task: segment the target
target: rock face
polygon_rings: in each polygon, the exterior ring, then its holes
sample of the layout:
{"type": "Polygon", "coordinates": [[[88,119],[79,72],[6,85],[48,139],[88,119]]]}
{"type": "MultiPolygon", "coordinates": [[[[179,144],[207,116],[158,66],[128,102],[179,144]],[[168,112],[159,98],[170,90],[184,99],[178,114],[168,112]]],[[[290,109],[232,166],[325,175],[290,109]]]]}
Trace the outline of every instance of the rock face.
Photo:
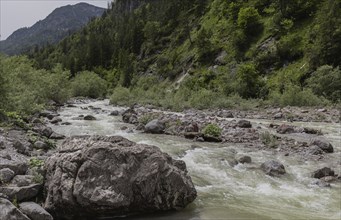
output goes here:
{"type": "Polygon", "coordinates": [[[121,214],[180,209],[195,200],[197,194],[191,179],[187,174],[186,166],[183,161],[174,160],[168,155],[161,152],[158,147],[138,144],[121,137],[115,136],[111,137],[97,136],[79,136],[66,139],[59,148],[59,152],[49,158],[45,162],[46,175],[45,190],[47,197],[45,203],[45,209],[58,218],[63,218],[111,216],[121,214]]]}
{"type": "Polygon", "coordinates": [[[146,133],[159,134],[163,133],[165,129],[165,124],[159,120],[157,119],[155,119],[151,121],[145,125],[145,131],[146,133]]]}
{"type": "Polygon", "coordinates": [[[53,220],[53,217],[45,210],[39,205],[33,202],[22,202],[24,203],[20,203],[19,206],[20,210],[30,218],[33,220],[53,220]]]}
{"type": "Polygon", "coordinates": [[[274,160],[264,162],[261,166],[261,168],[267,175],[274,176],[278,176],[282,175],[286,173],[284,165],[279,162],[274,160]]]}
{"type": "Polygon", "coordinates": [[[30,220],[30,219],[15,207],[11,202],[6,199],[0,198],[0,219],[3,220],[30,220]]]}

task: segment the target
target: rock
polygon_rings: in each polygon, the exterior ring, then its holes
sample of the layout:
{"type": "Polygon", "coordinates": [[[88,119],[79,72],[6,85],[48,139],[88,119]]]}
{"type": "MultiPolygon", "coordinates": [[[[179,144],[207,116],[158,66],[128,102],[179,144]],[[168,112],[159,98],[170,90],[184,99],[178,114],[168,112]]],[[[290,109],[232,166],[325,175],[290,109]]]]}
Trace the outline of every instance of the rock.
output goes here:
{"type": "Polygon", "coordinates": [[[321,135],[321,133],[322,135],[321,130],[314,129],[312,128],[308,128],[304,127],[303,129],[303,133],[304,132],[308,134],[314,134],[321,135]]]}
{"type": "Polygon", "coordinates": [[[32,220],[53,220],[53,218],[46,210],[36,203],[32,202],[22,202],[24,203],[20,203],[19,206],[20,210],[25,214],[32,220]]]}
{"type": "Polygon", "coordinates": [[[39,117],[48,117],[46,116],[51,115],[54,113],[50,111],[45,111],[47,110],[43,111],[39,113],[39,117]]]}
{"type": "Polygon", "coordinates": [[[34,147],[38,149],[44,149],[45,150],[49,148],[49,146],[44,142],[40,141],[36,141],[34,144],[34,147]]]}
{"type": "Polygon", "coordinates": [[[118,116],[119,115],[119,111],[115,110],[113,111],[108,115],[113,116],[118,116]]]}
{"type": "Polygon", "coordinates": [[[133,124],[137,124],[139,123],[138,120],[136,111],[132,108],[131,108],[127,109],[127,110],[123,112],[122,116],[123,122],[133,124]]]}
{"type": "Polygon", "coordinates": [[[7,168],[11,169],[16,175],[25,174],[28,168],[28,162],[26,158],[25,160],[23,155],[21,158],[18,154],[16,157],[10,159],[2,158],[0,156],[0,169],[7,168]]]}
{"type": "Polygon", "coordinates": [[[308,154],[313,155],[319,155],[324,154],[324,151],[319,147],[315,145],[311,146],[310,146],[307,152],[308,154]]]}
{"type": "Polygon", "coordinates": [[[59,117],[54,117],[50,122],[50,123],[55,124],[56,124],[62,121],[63,120],[59,117]]]}
{"type": "Polygon", "coordinates": [[[329,153],[333,153],[334,151],[333,147],[330,143],[319,140],[314,140],[312,143],[312,145],[315,145],[322,149],[323,151],[329,153]]]}
{"type": "Polygon", "coordinates": [[[327,109],[323,109],[325,108],[321,109],[318,109],[317,112],[327,112],[327,109]]]}
{"type": "Polygon", "coordinates": [[[155,119],[151,121],[145,125],[145,130],[144,130],[146,133],[159,134],[163,133],[165,129],[165,123],[164,123],[157,119],[155,119]]]}
{"type": "Polygon", "coordinates": [[[9,199],[12,200],[16,198],[18,202],[19,201],[28,200],[33,198],[37,196],[40,191],[42,187],[42,185],[40,184],[32,184],[34,185],[25,186],[21,187],[11,186],[0,187],[0,193],[2,193],[8,196],[9,199]]]}
{"type": "Polygon", "coordinates": [[[239,163],[243,163],[241,164],[247,163],[251,163],[252,161],[251,157],[249,156],[242,156],[237,159],[239,163]]]}
{"type": "Polygon", "coordinates": [[[193,122],[191,124],[185,127],[185,132],[199,132],[199,128],[197,123],[193,122]]]}
{"type": "Polygon", "coordinates": [[[264,162],[261,166],[261,168],[267,175],[274,176],[278,176],[282,175],[286,173],[284,165],[279,162],[274,160],[264,162]]]}
{"type": "Polygon", "coordinates": [[[128,129],[128,127],[127,126],[124,126],[120,127],[120,131],[121,129],[123,131],[128,129]]]}
{"type": "Polygon", "coordinates": [[[227,55],[228,55],[226,51],[221,51],[218,56],[217,56],[215,60],[215,64],[222,65],[226,64],[227,62],[225,59],[227,55]]]}
{"type": "Polygon", "coordinates": [[[0,219],[3,220],[31,220],[18,209],[12,203],[6,199],[2,198],[0,198],[0,219]]]}
{"type": "Polygon", "coordinates": [[[62,122],[61,125],[71,125],[73,123],[67,122],[62,122]]]}
{"type": "Polygon", "coordinates": [[[12,147],[16,149],[18,153],[20,153],[25,155],[29,155],[29,148],[23,144],[23,143],[19,141],[16,141],[14,142],[12,147]]]}
{"type": "Polygon", "coordinates": [[[285,134],[294,133],[295,131],[294,127],[289,125],[283,124],[279,126],[276,131],[277,131],[277,133],[281,134],[285,134]]]}
{"type": "Polygon", "coordinates": [[[188,139],[193,139],[201,137],[203,137],[203,134],[199,132],[185,132],[184,135],[185,138],[188,139]]]}
{"type": "Polygon", "coordinates": [[[252,126],[251,122],[246,120],[240,120],[239,122],[238,120],[237,126],[241,128],[251,128],[252,126]]]}
{"type": "Polygon", "coordinates": [[[41,124],[42,122],[40,119],[36,118],[35,117],[32,121],[33,124],[41,124]]]}
{"type": "Polygon", "coordinates": [[[205,141],[203,137],[199,137],[195,139],[195,141],[200,142],[204,142],[205,141]]]}
{"type": "Polygon", "coordinates": [[[274,115],[274,119],[281,119],[283,116],[283,114],[281,113],[277,113],[274,115]]]}
{"type": "Polygon", "coordinates": [[[335,174],[335,172],[331,169],[327,167],[323,167],[325,168],[319,169],[317,170],[312,173],[312,178],[315,178],[320,179],[327,176],[334,176],[335,174]]]}
{"type": "Polygon", "coordinates": [[[28,186],[32,184],[34,184],[34,176],[30,175],[16,175],[11,182],[11,184],[13,184],[19,187],[28,186]]]}
{"type": "Polygon", "coordinates": [[[93,116],[91,115],[90,115],[86,115],[84,118],[84,120],[87,120],[92,121],[97,119],[93,116]]]}
{"type": "Polygon", "coordinates": [[[48,127],[44,127],[46,128],[42,128],[44,129],[40,131],[42,132],[37,132],[44,136],[49,138],[53,132],[52,128],[48,127]]]}
{"type": "Polygon", "coordinates": [[[59,148],[59,152],[49,158],[45,162],[46,175],[45,190],[47,196],[44,207],[57,218],[77,218],[82,219],[100,216],[111,216],[115,214],[122,214],[171,210],[183,208],[194,200],[197,194],[191,179],[188,175],[185,164],[173,159],[167,154],[162,153],[158,147],[134,143],[122,137],[88,136],[79,136],[77,137],[67,138],[59,148]]]}
{"type": "Polygon", "coordinates": [[[205,142],[214,142],[219,143],[217,142],[222,142],[222,139],[219,137],[217,137],[209,135],[203,135],[203,138],[205,142]]]}
{"type": "Polygon", "coordinates": [[[0,170],[0,184],[3,183],[7,183],[11,181],[15,174],[16,173],[12,170],[8,168],[4,168],[0,170]]]}
{"type": "Polygon", "coordinates": [[[49,138],[51,139],[58,140],[65,139],[65,136],[57,133],[55,132],[53,132],[49,138]]]}
{"type": "Polygon", "coordinates": [[[310,184],[315,185],[316,185],[320,187],[331,187],[330,183],[328,183],[322,180],[316,180],[314,181],[310,184]]]}
{"type": "Polygon", "coordinates": [[[137,125],[139,126],[136,127],[136,130],[141,131],[145,129],[145,128],[144,124],[141,123],[137,125]]]}

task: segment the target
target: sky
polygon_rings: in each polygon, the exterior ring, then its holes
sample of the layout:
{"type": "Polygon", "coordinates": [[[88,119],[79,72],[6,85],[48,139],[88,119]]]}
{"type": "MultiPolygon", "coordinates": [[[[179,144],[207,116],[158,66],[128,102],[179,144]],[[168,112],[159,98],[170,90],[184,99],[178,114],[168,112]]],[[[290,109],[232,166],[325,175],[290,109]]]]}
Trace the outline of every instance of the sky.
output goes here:
{"type": "Polygon", "coordinates": [[[100,7],[107,8],[107,4],[111,0],[85,0],[81,1],[77,0],[0,0],[0,40],[4,40],[15,31],[20,28],[25,27],[29,27],[31,26],[40,20],[42,20],[48,16],[53,10],[59,7],[67,5],[72,5],[76,4],[80,2],[85,2],[100,7]]]}

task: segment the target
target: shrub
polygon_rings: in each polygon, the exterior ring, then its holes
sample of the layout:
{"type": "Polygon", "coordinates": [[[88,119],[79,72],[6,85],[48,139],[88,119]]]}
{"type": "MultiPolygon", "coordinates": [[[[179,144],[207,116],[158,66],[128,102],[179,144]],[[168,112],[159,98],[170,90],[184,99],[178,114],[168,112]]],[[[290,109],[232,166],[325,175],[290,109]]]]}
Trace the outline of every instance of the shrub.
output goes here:
{"type": "Polygon", "coordinates": [[[71,85],[71,92],[72,96],[80,96],[93,98],[97,98],[104,97],[107,91],[108,86],[106,81],[93,72],[87,71],[83,71],[76,75],[74,79],[72,81],[70,87],[71,85]]]}
{"type": "Polygon", "coordinates": [[[30,158],[29,163],[30,167],[33,168],[35,167],[40,168],[44,165],[44,161],[39,159],[35,157],[31,157],[33,158],[30,158]]]}
{"type": "Polygon", "coordinates": [[[214,124],[208,124],[203,130],[203,132],[204,134],[209,136],[220,137],[221,135],[222,130],[218,125],[214,124]]]}
{"type": "Polygon", "coordinates": [[[261,17],[256,9],[252,7],[248,7],[246,8],[241,8],[238,14],[238,18],[237,22],[239,27],[243,29],[243,31],[248,35],[254,34],[252,35],[254,35],[258,33],[261,26],[261,22],[260,21],[261,17]]]}
{"type": "Polygon", "coordinates": [[[119,86],[114,89],[112,94],[110,98],[110,103],[116,105],[130,105],[134,104],[134,98],[131,93],[129,89],[124,87],[119,86]]]}
{"type": "Polygon", "coordinates": [[[270,148],[274,148],[277,147],[278,143],[277,137],[276,136],[271,134],[271,133],[267,131],[260,134],[260,139],[264,145],[270,148]]]}
{"type": "Polygon", "coordinates": [[[326,65],[318,68],[307,81],[308,85],[312,90],[315,94],[322,96],[331,100],[335,102],[341,100],[341,72],[339,68],[340,67],[334,68],[331,66],[326,65]]]}

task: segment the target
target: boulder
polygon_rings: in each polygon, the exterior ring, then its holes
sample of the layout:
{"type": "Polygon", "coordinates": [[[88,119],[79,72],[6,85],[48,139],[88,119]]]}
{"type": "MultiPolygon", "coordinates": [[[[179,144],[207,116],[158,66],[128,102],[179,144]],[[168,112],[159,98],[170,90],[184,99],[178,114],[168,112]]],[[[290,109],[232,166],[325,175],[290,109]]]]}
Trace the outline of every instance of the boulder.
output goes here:
{"type": "Polygon", "coordinates": [[[165,128],[165,123],[164,123],[161,121],[157,119],[155,119],[151,121],[145,125],[145,130],[144,130],[146,133],[159,134],[163,133],[166,127],[165,128]]]}
{"type": "Polygon", "coordinates": [[[12,170],[8,168],[3,168],[5,169],[1,169],[0,172],[0,184],[3,183],[7,183],[11,181],[15,174],[13,170],[12,172],[12,170]]]}
{"type": "Polygon", "coordinates": [[[40,191],[42,187],[42,185],[40,184],[32,184],[32,185],[20,187],[14,186],[10,186],[0,187],[0,193],[2,193],[6,195],[10,200],[17,199],[17,201],[29,200],[37,196],[40,191]]]}
{"type": "Polygon", "coordinates": [[[237,159],[239,163],[243,163],[241,164],[247,163],[251,163],[252,161],[251,157],[249,156],[242,156],[237,159]]]}
{"type": "Polygon", "coordinates": [[[252,126],[251,122],[246,120],[240,120],[239,122],[238,120],[237,126],[241,128],[251,128],[252,126]]]}
{"type": "Polygon", "coordinates": [[[277,131],[277,133],[281,134],[285,134],[294,133],[295,131],[294,127],[289,125],[283,124],[279,126],[276,131],[277,131]]]}
{"type": "Polygon", "coordinates": [[[204,134],[202,138],[203,138],[205,142],[216,142],[214,143],[222,142],[222,139],[219,137],[212,136],[210,135],[206,135],[204,134]]]}
{"type": "Polygon", "coordinates": [[[267,175],[274,176],[278,176],[282,175],[286,173],[285,168],[283,164],[279,162],[274,160],[264,162],[261,166],[261,168],[267,175]]]}
{"type": "Polygon", "coordinates": [[[12,203],[6,199],[2,198],[0,198],[0,219],[3,220],[31,220],[18,209],[12,203]]]}
{"type": "Polygon", "coordinates": [[[50,122],[50,123],[55,124],[56,124],[62,121],[63,120],[59,117],[54,117],[50,122]]]}
{"type": "Polygon", "coordinates": [[[53,220],[53,218],[46,210],[36,203],[32,202],[24,202],[19,204],[19,209],[25,214],[32,220],[53,220]]]}
{"type": "Polygon", "coordinates": [[[185,138],[188,139],[193,139],[201,137],[203,137],[203,134],[199,132],[185,132],[184,135],[185,138]]]}
{"type": "Polygon", "coordinates": [[[123,112],[122,117],[123,122],[133,124],[138,124],[139,122],[138,120],[136,111],[132,108],[131,108],[127,109],[127,110],[123,112]]]}
{"type": "Polygon", "coordinates": [[[45,150],[49,148],[49,147],[45,142],[41,141],[36,141],[34,144],[34,148],[39,149],[44,149],[45,150]]]}
{"type": "Polygon", "coordinates": [[[312,145],[315,145],[322,149],[323,151],[329,153],[333,153],[334,151],[333,147],[330,143],[322,141],[323,140],[314,140],[312,143],[312,145]]]}
{"type": "Polygon", "coordinates": [[[331,169],[327,167],[323,167],[325,168],[319,169],[313,172],[312,177],[315,178],[320,179],[327,176],[334,176],[335,174],[335,172],[331,169]]]}
{"type": "Polygon", "coordinates": [[[87,120],[92,121],[97,119],[93,116],[91,115],[90,115],[86,115],[84,118],[84,120],[87,120]]]}
{"type": "Polygon", "coordinates": [[[16,149],[17,152],[24,155],[30,155],[30,152],[28,151],[32,150],[30,148],[30,144],[28,143],[23,143],[17,140],[13,143],[12,147],[15,149],[16,149]]]}
{"type": "Polygon", "coordinates": [[[119,115],[119,111],[115,110],[113,111],[108,115],[113,116],[118,116],[119,115]]]}
{"type": "Polygon", "coordinates": [[[55,132],[53,132],[50,136],[49,138],[52,139],[56,140],[60,140],[65,138],[65,136],[57,133],[55,132]]]}
{"type": "Polygon", "coordinates": [[[68,138],[58,148],[58,152],[45,161],[46,178],[45,185],[46,198],[44,208],[57,218],[79,218],[106,217],[121,214],[172,210],[183,208],[194,200],[197,194],[191,179],[187,173],[185,162],[172,159],[169,155],[163,153],[156,147],[132,142],[122,137],[115,136],[111,137],[99,136],[79,136],[68,138]]]}
{"type": "Polygon", "coordinates": [[[4,158],[0,157],[0,169],[7,168],[11,169],[17,175],[21,174],[25,174],[28,168],[28,162],[26,158],[22,155],[18,154],[19,155],[12,156],[8,155],[8,157],[4,158]]]}
{"type": "Polygon", "coordinates": [[[313,155],[320,155],[324,154],[324,151],[319,147],[315,145],[311,146],[309,146],[309,149],[307,151],[308,154],[313,155]]]}
{"type": "Polygon", "coordinates": [[[28,186],[32,184],[34,184],[34,176],[30,175],[16,175],[11,182],[11,184],[13,184],[19,187],[28,186]]]}

